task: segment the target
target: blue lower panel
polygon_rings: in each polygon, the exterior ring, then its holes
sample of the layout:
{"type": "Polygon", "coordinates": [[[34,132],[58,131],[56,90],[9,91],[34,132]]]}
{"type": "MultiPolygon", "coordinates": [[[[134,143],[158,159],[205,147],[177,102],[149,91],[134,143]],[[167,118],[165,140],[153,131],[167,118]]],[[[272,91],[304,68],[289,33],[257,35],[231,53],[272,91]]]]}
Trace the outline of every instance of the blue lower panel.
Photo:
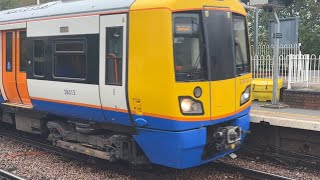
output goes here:
{"type": "MultiPolygon", "coordinates": [[[[174,132],[155,130],[139,128],[139,135],[134,136],[134,138],[139,145],[143,150],[151,162],[157,164],[181,169],[186,168],[197,166],[217,159],[225,155],[229,154],[235,150],[224,152],[219,153],[207,160],[202,160],[201,158],[204,148],[206,144],[206,127],[186,131],[178,132],[174,132]]],[[[233,125],[240,126],[244,130],[248,130],[250,121],[249,114],[233,121],[233,125]]]]}
{"type": "Polygon", "coordinates": [[[64,117],[76,118],[83,119],[89,121],[101,122],[110,123],[122,124],[123,125],[132,126],[131,122],[130,124],[128,113],[117,112],[111,111],[105,111],[108,116],[107,118],[104,117],[103,110],[101,109],[86,107],[73,105],[58,103],[45,101],[35,100],[33,98],[32,103],[36,111],[47,112],[56,115],[64,117]]]}
{"type": "MultiPolygon", "coordinates": [[[[32,99],[32,103],[35,109],[39,111],[46,112],[57,115],[66,117],[70,117],[100,122],[113,123],[129,126],[132,126],[128,113],[117,112],[113,111],[102,110],[97,108],[93,108],[74,105],[58,103],[46,101],[36,100],[32,99]],[[103,113],[105,113],[105,118],[103,113]]],[[[136,120],[139,119],[143,120],[147,124],[140,127],[151,129],[154,129],[170,131],[183,131],[216,124],[234,119],[238,117],[243,116],[249,113],[251,107],[249,107],[238,114],[217,120],[205,121],[200,121],[186,122],[149,116],[145,116],[133,115],[133,119],[137,122],[136,120]]],[[[137,126],[141,126],[138,123],[137,126]]]]}
{"type": "Polygon", "coordinates": [[[0,93],[0,103],[3,103],[4,101],[3,97],[0,93]]]}
{"type": "Polygon", "coordinates": [[[235,119],[242,116],[249,114],[250,110],[250,106],[242,111],[234,115],[223,118],[217,120],[197,121],[190,121],[192,122],[187,121],[183,122],[184,121],[179,121],[168,119],[160,118],[156,117],[146,116],[135,115],[133,116],[134,120],[141,119],[143,119],[146,123],[147,121],[147,125],[142,128],[159,129],[170,131],[182,131],[190,129],[212,125],[224,122],[235,119]]]}

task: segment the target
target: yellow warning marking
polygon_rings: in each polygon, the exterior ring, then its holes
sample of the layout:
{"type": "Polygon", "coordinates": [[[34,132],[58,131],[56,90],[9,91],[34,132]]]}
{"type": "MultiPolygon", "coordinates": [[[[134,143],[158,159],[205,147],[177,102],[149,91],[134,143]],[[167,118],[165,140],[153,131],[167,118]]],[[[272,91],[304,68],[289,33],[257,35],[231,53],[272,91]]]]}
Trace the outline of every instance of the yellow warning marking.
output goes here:
{"type": "Polygon", "coordinates": [[[313,116],[309,115],[297,114],[288,113],[276,112],[265,111],[259,110],[251,110],[252,112],[263,113],[271,114],[276,115],[283,115],[294,116],[303,117],[311,119],[317,118],[315,119],[320,119],[320,116],[313,116]]]}

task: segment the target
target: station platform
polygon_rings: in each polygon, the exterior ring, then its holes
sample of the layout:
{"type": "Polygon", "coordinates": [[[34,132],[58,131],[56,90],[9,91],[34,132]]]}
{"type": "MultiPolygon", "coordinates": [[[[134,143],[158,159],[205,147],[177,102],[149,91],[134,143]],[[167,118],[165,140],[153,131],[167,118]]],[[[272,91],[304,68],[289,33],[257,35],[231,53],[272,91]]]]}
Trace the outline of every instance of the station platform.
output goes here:
{"type": "Polygon", "coordinates": [[[287,127],[290,128],[300,129],[316,131],[320,131],[320,111],[315,110],[299,109],[293,108],[275,109],[260,107],[266,104],[268,104],[268,102],[261,102],[253,101],[250,116],[251,114],[251,122],[254,123],[268,123],[273,126],[287,127]]]}

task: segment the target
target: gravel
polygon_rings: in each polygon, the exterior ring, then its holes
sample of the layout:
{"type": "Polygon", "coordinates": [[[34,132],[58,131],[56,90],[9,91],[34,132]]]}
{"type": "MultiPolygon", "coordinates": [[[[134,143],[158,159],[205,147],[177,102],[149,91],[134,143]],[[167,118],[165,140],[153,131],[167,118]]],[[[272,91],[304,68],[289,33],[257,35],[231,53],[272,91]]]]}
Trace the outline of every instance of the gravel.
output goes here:
{"type": "MultiPolygon", "coordinates": [[[[107,169],[96,166],[90,163],[86,163],[82,162],[58,155],[45,152],[38,149],[4,137],[0,137],[0,169],[3,169],[21,177],[34,180],[63,180],[80,179],[84,180],[103,179],[115,179],[120,180],[139,179],[132,174],[130,169],[126,167],[122,169],[118,170],[107,169]]],[[[262,161],[261,159],[250,159],[247,157],[241,157],[241,154],[238,158],[234,159],[227,157],[221,159],[221,161],[240,166],[255,169],[293,178],[298,179],[319,179],[320,173],[303,167],[294,167],[262,161]]],[[[183,179],[205,180],[244,179],[239,173],[233,173],[223,172],[216,167],[216,164],[209,163],[203,166],[184,170],[176,170],[157,166],[153,172],[163,177],[170,179],[185,180],[183,179]]]]}
{"type": "Polygon", "coordinates": [[[217,169],[214,165],[210,164],[211,165],[206,165],[194,168],[183,170],[172,170],[171,172],[167,172],[164,176],[164,177],[168,177],[169,179],[182,180],[191,180],[189,179],[196,180],[217,180],[236,179],[241,179],[241,175],[240,175],[236,173],[228,173],[217,169]]]}
{"type": "Polygon", "coordinates": [[[92,164],[80,162],[73,160],[60,156],[41,151],[36,148],[22,144],[19,142],[2,137],[0,137],[0,168],[10,172],[16,175],[27,179],[40,180],[52,179],[57,180],[84,179],[112,179],[123,180],[136,179],[125,173],[121,174],[121,172],[111,171],[113,170],[100,169],[92,164]]]}
{"type": "Polygon", "coordinates": [[[221,159],[221,161],[235,165],[242,167],[253,169],[266,172],[295,179],[302,180],[316,180],[320,179],[320,174],[319,170],[311,169],[297,165],[298,166],[286,165],[285,163],[275,162],[266,161],[266,160],[259,157],[260,156],[254,157],[250,157],[243,155],[240,154],[236,159],[232,159],[227,157],[221,159]]]}
{"type": "MultiPolygon", "coordinates": [[[[35,180],[64,180],[79,179],[83,180],[104,179],[115,179],[119,180],[142,179],[129,174],[133,171],[126,167],[119,171],[104,169],[89,163],[85,163],[58,155],[45,152],[34,147],[23,144],[20,142],[3,137],[0,137],[0,169],[3,169],[23,178],[35,180]]],[[[240,175],[222,172],[211,166],[203,166],[195,168],[183,170],[176,170],[158,166],[152,171],[156,174],[164,178],[173,179],[181,179],[208,180],[240,179],[240,175]]]]}

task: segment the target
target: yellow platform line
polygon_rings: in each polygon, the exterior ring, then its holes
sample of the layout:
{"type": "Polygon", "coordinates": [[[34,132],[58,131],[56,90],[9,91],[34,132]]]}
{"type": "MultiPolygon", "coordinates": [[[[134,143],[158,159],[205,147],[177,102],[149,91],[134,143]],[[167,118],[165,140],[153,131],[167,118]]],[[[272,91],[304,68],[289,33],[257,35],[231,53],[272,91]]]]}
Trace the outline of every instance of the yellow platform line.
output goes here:
{"type": "MultiPolygon", "coordinates": [[[[298,117],[302,117],[310,119],[319,119],[320,121],[320,116],[314,116],[310,115],[298,114],[291,113],[275,112],[266,111],[258,110],[251,110],[251,112],[252,112],[256,115],[260,115],[255,113],[260,113],[272,114],[277,116],[282,115],[293,116],[298,117]]],[[[262,115],[264,114],[260,114],[262,115]]]]}

